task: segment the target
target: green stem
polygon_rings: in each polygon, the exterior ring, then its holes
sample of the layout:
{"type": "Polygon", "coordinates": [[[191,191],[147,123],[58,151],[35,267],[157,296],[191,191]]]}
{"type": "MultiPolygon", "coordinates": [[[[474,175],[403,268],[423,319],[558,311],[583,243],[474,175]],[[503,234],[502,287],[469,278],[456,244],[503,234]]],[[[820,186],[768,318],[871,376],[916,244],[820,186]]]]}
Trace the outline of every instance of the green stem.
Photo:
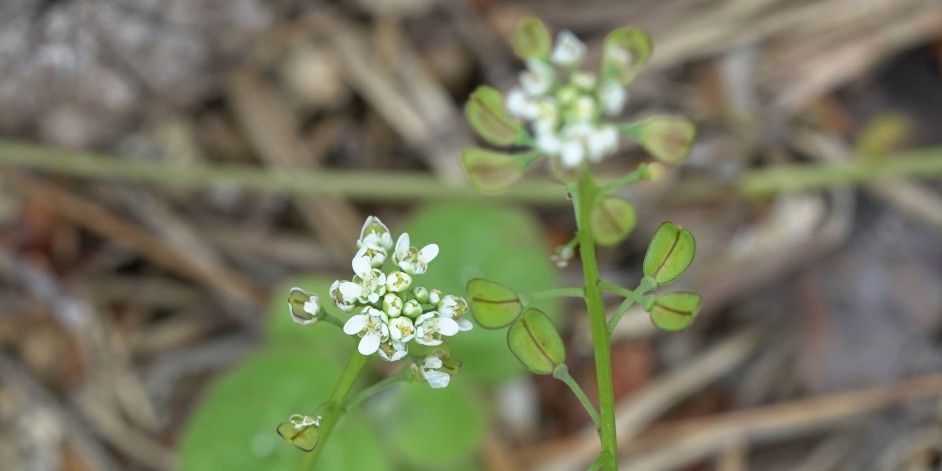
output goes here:
{"type": "Polygon", "coordinates": [[[644,277],[634,291],[627,290],[618,286],[603,282],[607,286],[609,290],[625,296],[625,300],[616,309],[608,323],[607,330],[610,335],[613,332],[619,321],[628,310],[635,302],[644,303],[647,298],[642,295],[656,288],[657,284],[651,277],[644,277]],[[611,288],[614,286],[618,291],[611,288]]]}
{"type": "Polygon", "coordinates": [[[360,373],[371,357],[363,355],[355,351],[347,364],[330,397],[324,408],[319,427],[319,440],[314,450],[303,457],[299,465],[298,471],[306,471],[312,469],[331,434],[346,410],[348,398],[355,382],[360,373]]]}
{"type": "Polygon", "coordinates": [[[647,164],[641,164],[633,171],[621,177],[604,184],[599,187],[598,194],[601,196],[622,187],[635,182],[649,178],[650,176],[647,164]]]}
{"type": "Polygon", "coordinates": [[[344,322],[333,316],[327,313],[321,315],[323,315],[323,320],[335,325],[341,328],[342,329],[344,325],[344,322]]]}
{"type": "Polygon", "coordinates": [[[585,294],[584,288],[580,287],[565,287],[540,291],[532,293],[518,295],[525,304],[529,304],[543,299],[565,297],[584,298],[585,294]]]}
{"type": "Polygon", "coordinates": [[[358,392],[349,402],[347,408],[351,408],[368,399],[384,389],[400,382],[405,382],[410,380],[412,376],[412,371],[407,367],[396,374],[388,377],[358,392]]]}
{"type": "Polygon", "coordinates": [[[591,213],[598,188],[587,171],[585,171],[577,183],[569,186],[577,223],[580,253],[585,281],[585,296],[593,342],[598,389],[600,414],[598,425],[602,454],[606,456],[602,463],[602,468],[611,471],[617,470],[616,459],[617,449],[614,413],[615,409],[610,346],[610,339],[606,324],[606,315],[600,283],[600,276],[596,258],[595,243],[590,221],[591,213]]]}
{"type": "Polygon", "coordinates": [[[587,396],[584,391],[568,372],[568,367],[564,364],[560,364],[553,370],[553,376],[566,384],[581,403],[593,421],[598,429],[600,419],[597,411],[587,396]]]}

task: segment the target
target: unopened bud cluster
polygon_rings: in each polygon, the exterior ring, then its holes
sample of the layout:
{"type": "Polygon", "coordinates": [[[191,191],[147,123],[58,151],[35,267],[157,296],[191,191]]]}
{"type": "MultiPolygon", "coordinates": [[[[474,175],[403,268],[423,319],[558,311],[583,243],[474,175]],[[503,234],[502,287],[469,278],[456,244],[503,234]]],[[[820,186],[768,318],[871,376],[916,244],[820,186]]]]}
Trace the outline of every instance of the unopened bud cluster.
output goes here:
{"type": "MultiPolygon", "coordinates": [[[[437,257],[440,248],[435,244],[429,244],[420,249],[411,246],[409,234],[403,233],[394,244],[389,230],[378,218],[371,216],[365,222],[357,243],[357,251],[352,261],[354,275],[351,280],[337,280],[329,287],[329,295],[334,306],[345,313],[355,313],[342,325],[345,334],[361,337],[357,348],[362,356],[377,353],[385,361],[397,361],[407,356],[409,344],[413,342],[427,346],[443,345],[444,338],[472,329],[472,323],[463,317],[468,310],[468,302],[462,297],[444,294],[439,290],[416,285],[413,278],[426,272],[429,263],[437,257]],[[393,265],[390,269],[383,270],[385,265],[393,265]]],[[[311,325],[324,315],[319,297],[294,287],[289,294],[289,306],[292,318],[301,325],[311,325]]],[[[434,355],[419,360],[424,366],[418,370],[432,387],[445,387],[449,382],[438,374],[445,370],[449,376],[457,372],[457,368],[442,370],[440,359],[444,355],[434,355]],[[437,363],[429,358],[439,358],[437,363]]]]}

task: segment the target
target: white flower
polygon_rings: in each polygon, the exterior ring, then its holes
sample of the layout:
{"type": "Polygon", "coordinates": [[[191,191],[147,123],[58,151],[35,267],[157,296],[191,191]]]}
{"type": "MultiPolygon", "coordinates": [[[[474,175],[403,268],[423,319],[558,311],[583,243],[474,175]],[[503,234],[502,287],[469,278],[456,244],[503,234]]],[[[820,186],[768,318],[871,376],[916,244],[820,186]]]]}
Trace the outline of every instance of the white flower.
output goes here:
{"type": "Polygon", "coordinates": [[[318,322],[322,307],[318,296],[306,292],[300,288],[294,287],[289,291],[288,300],[289,310],[292,320],[297,323],[303,325],[311,325],[318,322]]]}
{"type": "Polygon", "coordinates": [[[397,361],[405,357],[408,352],[408,348],[405,343],[392,340],[380,345],[378,352],[380,357],[385,360],[392,362],[397,361]]]}
{"type": "Polygon", "coordinates": [[[460,328],[457,322],[450,318],[444,317],[437,311],[431,311],[419,316],[415,321],[416,331],[416,335],[415,339],[418,343],[429,346],[436,346],[442,343],[441,336],[452,336],[459,332],[460,328]]]}
{"type": "Polygon", "coordinates": [[[632,61],[632,54],[629,50],[614,43],[609,43],[605,53],[608,59],[614,62],[617,66],[622,67],[630,66],[632,61]]]}
{"type": "Polygon", "coordinates": [[[613,80],[603,83],[598,93],[598,99],[605,113],[610,116],[614,116],[621,113],[626,103],[628,95],[626,89],[618,82],[613,80]]]}
{"type": "Polygon", "coordinates": [[[367,259],[372,267],[381,267],[387,256],[387,251],[381,246],[377,244],[376,238],[368,237],[361,245],[360,249],[355,253],[355,258],[363,258],[367,259]]]}
{"type": "Polygon", "coordinates": [[[528,96],[520,88],[514,88],[508,92],[506,102],[507,111],[513,116],[519,118],[529,120],[535,119],[539,111],[539,107],[532,97],[528,96]]]}
{"type": "Polygon", "coordinates": [[[353,270],[359,280],[359,284],[362,290],[358,298],[361,303],[365,303],[376,304],[386,292],[386,275],[380,270],[372,267],[368,258],[364,257],[354,257],[352,264],[353,270]]]}
{"type": "Polygon", "coordinates": [[[357,244],[358,249],[368,242],[383,248],[387,251],[392,249],[393,246],[392,237],[386,225],[378,218],[374,216],[369,216],[365,221],[360,234],[357,244]]]}
{"type": "Polygon", "coordinates": [[[386,285],[387,291],[399,293],[404,291],[410,287],[412,282],[412,277],[406,273],[399,270],[388,275],[386,281],[386,285]]]}
{"type": "Polygon", "coordinates": [[[588,96],[582,95],[573,102],[568,114],[569,122],[587,122],[593,120],[596,116],[597,105],[595,100],[588,96]]]}
{"type": "Polygon", "coordinates": [[[585,149],[581,141],[577,140],[570,140],[561,144],[560,149],[560,162],[566,167],[573,168],[581,165],[585,158],[585,149]]]}
{"type": "Polygon", "coordinates": [[[539,60],[532,59],[527,61],[528,70],[520,74],[520,82],[523,89],[527,94],[534,96],[542,95],[550,90],[555,80],[555,72],[553,68],[550,64],[539,60]]]}
{"type": "Polygon", "coordinates": [[[608,125],[592,131],[587,140],[589,159],[592,162],[598,162],[604,157],[617,151],[618,145],[618,134],[617,130],[614,126],[608,125]]]}
{"type": "Polygon", "coordinates": [[[357,301],[363,292],[363,288],[359,284],[348,281],[337,280],[329,287],[329,293],[335,306],[343,312],[351,312],[354,308],[357,301]]]}
{"type": "Polygon", "coordinates": [[[424,273],[427,269],[427,264],[437,257],[439,250],[438,244],[428,244],[419,251],[410,246],[410,239],[408,233],[403,233],[397,240],[393,257],[394,262],[398,265],[401,270],[412,275],[418,275],[424,273]]]}
{"type": "Polygon", "coordinates": [[[455,320],[459,327],[459,331],[467,331],[473,329],[473,324],[468,320],[461,317],[468,311],[468,305],[466,300],[461,297],[450,295],[446,295],[438,305],[438,311],[445,317],[455,320]]]}
{"type": "Polygon", "coordinates": [[[416,329],[414,323],[410,318],[403,316],[391,319],[388,324],[390,336],[392,340],[405,343],[413,339],[416,334],[416,329]]]}
{"type": "Polygon", "coordinates": [[[558,65],[565,66],[569,66],[577,64],[583,57],[586,51],[586,47],[574,34],[565,30],[560,32],[557,38],[556,44],[550,56],[552,62],[558,65]]]}
{"type": "Polygon", "coordinates": [[[423,359],[421,366],[417,365],[413,365],[414,371],[418,372],[422,378],[426,380],[433,389],[448,387],[451,377],[459,372],[461,364],[460,362],[452,358],[444,351],[440,350],[436,350],[423,359]]]}
{"type": "Polygon", "coordinates": [[[536,134],[535,145],[537,149],[547,154],[554,155],[558,154],[560,152],[561,142],[555,132],[537,132],[536,134]]]}
{"type": "Polygon", "coordinates": [[[591,73],[580,71],[573,74],[571,80],[571,84],[583,91],[590,91],[595,88],[597,81],[596,77],[591,73]]]}
{"type": "Polygon", "coordinates": [[[380,344],[389,339],[389,330],[387,324],[388,318],[384,312],[369,306],[361,310],[361,314],[352,316],[345,324],[343,328],[344,332],[349,335],[358,335],[362,338],[357,348],[362,355],[370,355],[376,352],[379,348],[380,344]]]}

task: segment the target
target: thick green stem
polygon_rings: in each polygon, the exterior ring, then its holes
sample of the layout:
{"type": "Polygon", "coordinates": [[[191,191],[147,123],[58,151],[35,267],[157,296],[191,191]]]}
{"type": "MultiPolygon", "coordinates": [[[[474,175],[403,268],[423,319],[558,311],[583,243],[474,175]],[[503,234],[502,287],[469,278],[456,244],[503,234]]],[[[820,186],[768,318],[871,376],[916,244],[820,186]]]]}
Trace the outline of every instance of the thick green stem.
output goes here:
{"type": "Polygon", "coordinates": [[[610,346],[610,338],[606,323],[606,313],[604,305],[602,289],[600,285],[601,280],[596,259],[595,243],[590,220],[593,205],[598,189],[587,170],[577,183],[570,187],[577,224],[581,262],[583,266],[585,285],[585,297],[590,323],[590,329],[593,341],[599,400],[600,415],[598,425],[603,458],[602,469],[613,471],[617,469],[616,459],[617,447],[614,414],[615,409],[610,346]]]}
{"type": "Polygon", "coordinates": [[[303,457],[299,467],[299,471],[304,471],[312,469],[331,434],[346,410],[348,398],[355,382],[363,368],[368,362],[371,357],[355,352],[348,362],[329,399],[324,408],[319,427],[319,440],[314,450],[303,457]]]}
{"type": "Polygon", "coordinates": [[[568,368],[565,364],[560,364],[553,370],[553,376],[566,384],[581,403],[586,411],[590,416],[597,428],[599,425],[599,414],[587,396],[584,391],[569,373],[568,368]]]}

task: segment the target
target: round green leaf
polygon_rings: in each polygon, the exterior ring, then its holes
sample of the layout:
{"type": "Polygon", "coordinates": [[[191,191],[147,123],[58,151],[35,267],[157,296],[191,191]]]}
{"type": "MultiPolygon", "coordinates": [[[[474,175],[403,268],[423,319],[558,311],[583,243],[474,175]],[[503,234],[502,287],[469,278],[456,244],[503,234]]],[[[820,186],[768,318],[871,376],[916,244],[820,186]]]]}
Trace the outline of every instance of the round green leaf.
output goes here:
{"type": "Polygon", "coordinates": [[[519,22],[514,32],[512,44],[514,52],[522,59],[542,59],[547,57],[550,52],[552,40],[549,32],[545,24],[539,19],[532,17],[528,17],[519,22]]]}
{"type": "Polygon", "coordinates": [[[528,308],[520,319],[515,322],[508,331],[507,342],[510,349],[518,359],[522,363],[533,373],[545,375],[552,374],[554,369],[565,361],[565,347],[561,338],[551,320],[542,311],[532,308],[528,308]]]}
{"type": "Polygon", "coordinates": [[[517,293],[504,285],[481,278],[476,278],[469,281],[467,285],[467,293],[472,313],[479,326],[489,329],[498,329],[506,326],[518,319],[523,308],[517,293]]]}
{"type": "MultiPolygon", "coordinates": [[[[402,229],[410,234],[414,240],[424,240],[440,244],[440,255],[430,263],[426,273],[416,278],[416,283],[431,288],[438,288],[447,294],[465,295],[466,284],[473,278],[483,278],[504,284],[524,293],[541,291],[558,287],[557,274],[549,259],[550,250],[539,225],[529,213],[516,209],[477,202],[453,202],[439,204],[419,211],[402,229]]],[[[526,372],[507,349],[505,331],[476,329],[448,338],[449,349],[454,356],[463,362],[462,373],[484,383],[498,382],[526,372]]],[[[557,300],[546,299],[534,304],[552,317],[559,314],[557,300]]]]}
{"type": "Polygon", "coordinates": [[[599,201],[592,210],[591,217],[591,223],[594,236],[597,243],[604,246],[616,245],[627,237],[636,226],[637,218],[635,210],[629,202],[623,199],[614,197],[606,197],[599,201]]]}
{"type": "Polygon", "coordinates": [[[696,134],[696,129],[694,123],[685,117],[675,116],[656,116],[628,126],[626,130],[631,137],[640,143],[642,147],[654,157],[666,163],[675,164],[681,162],[687,157],[696,134]]]}
{"type": "Polygon", "coordinates": [[[695,240],[690,230],[682,229],[679,225],[669,222],[665,222],[660,226],[650,242],[643,264],[643,275],[653,278],[658,285],[665,285],[674,282],[688,269],[692,262],[695,254],[695,240]]]}
{"type": "Polygon", "coordinates": [[[652,305],[649,311],[653,325],[661,329],[667,331],[679,331],[684,329],[691,325],[699,311],[701,304],[701,297],[699,294],[687,292],[676,292],[659,296],[652,305]]]}
{"type": "Polygon", "coordinates": [[[483,139],[492,144],[503,146],[508,146],[516,144],[526,135],[522,124],[510,116],[506,110],[503,96],[500,92],[490,86],[479,86],[471,95],[465,108],[466,116],[471,126],[483,139]]]}
{"type": "Polygon", "coordinates": [[[463,166],[472,185],[478,190],[484,193],[496,193],[504,190],[516,182],[520,180],[523,172],[519,160],[512,154],[491,151],[479,148],[471,148],[464,151],[462,155],[463,166]]]}
{"type": "Polygon", "coordinates": [[[617,80],[624,85],[630,83],[651,57],[653,49],[653,44],[648,34],[642,30],[631,28],[620,28],[613,31],[607,36],[603,52],[602,69],[603,77],[617,80]]]}
{"type": "Polygon", "coordinates": [[[469,390],[465,381],[453,380],[447,388],[433,389],[423,382],[410,383],[402,388],[390,410],[390,439],[395,448],[409,464],[408,469],[453,469],[465,462],[478,449],[486,430],[486,413],[482,400],[469,390]]]}
{"type": "MultiPolygon", "coordinates": [[[[186,471],[224,470],[229,471],[245,471],[295,469],[304,453],[281,439],[276,432],[277,425],[294,413],[311,414],[320,402],[326,400],[339,377],[342,362],[326,361],[323,357],[313,356],[307,347],[293,346],[270,349],[257,354],[220,378],[205,395],[184,431],[180,448],[180,470],[186,471]]],[[[375,432],[356,411],[349,411],[325,446],[317,465],[316,470],[354,469],[391,470],[375,432]]],[[[354,351],[351,345],[347,351],[354,351]]]]}

